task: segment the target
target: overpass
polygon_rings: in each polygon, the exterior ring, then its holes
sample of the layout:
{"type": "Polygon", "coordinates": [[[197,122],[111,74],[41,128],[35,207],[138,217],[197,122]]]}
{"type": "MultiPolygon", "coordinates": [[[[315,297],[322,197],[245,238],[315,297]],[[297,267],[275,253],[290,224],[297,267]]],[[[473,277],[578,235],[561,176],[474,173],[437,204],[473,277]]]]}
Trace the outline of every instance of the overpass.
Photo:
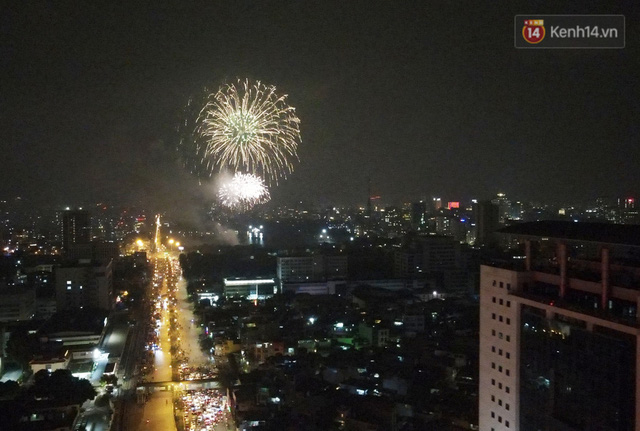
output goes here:
{"type": "Polygon", "coordinates": [[[170,390],[174,387],[179,387],[184,390],[203,389],[220,389],[222,388],[216,379],[209,379],[176,381],[170,381],[148,382],[138,383],[136,387],[138,391],[141,389],[149,391],[170,390]]]}

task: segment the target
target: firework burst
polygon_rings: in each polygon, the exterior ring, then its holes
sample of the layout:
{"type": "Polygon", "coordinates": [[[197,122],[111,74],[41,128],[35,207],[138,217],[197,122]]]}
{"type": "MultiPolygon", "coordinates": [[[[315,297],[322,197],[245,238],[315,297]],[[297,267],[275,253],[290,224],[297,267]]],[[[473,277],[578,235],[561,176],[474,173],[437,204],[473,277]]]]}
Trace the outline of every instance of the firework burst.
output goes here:
{"type": "Polygon", "coordinates": [[[219,190],[218,195],[221,204],[235,210],[248,210],[257,204],[265,203],[270,200],[270,194],[262,179],[254,175],[250,174],[236,173],[232,179],[222,184],[219,190]]]}
{"type": "Polygon", "coordinates": [[[208,95],[206,103],[200,112],[194,134],[197,150],[196,155],[201,157],[202,164],[212,170],[229,168],[234,171],[245,171],[259,176],[270,182],[277,182],[278,178],[287,176],[293,169],[293,163],[297,159],[297,148],[301,140],[299,125],[300,121],[295,113],[295,109],[286,103],[286,95],[279,97],[274,86],[266,86],[257,81],[254,85],[248,80],[222,86],[215,94],[208,95]]]}

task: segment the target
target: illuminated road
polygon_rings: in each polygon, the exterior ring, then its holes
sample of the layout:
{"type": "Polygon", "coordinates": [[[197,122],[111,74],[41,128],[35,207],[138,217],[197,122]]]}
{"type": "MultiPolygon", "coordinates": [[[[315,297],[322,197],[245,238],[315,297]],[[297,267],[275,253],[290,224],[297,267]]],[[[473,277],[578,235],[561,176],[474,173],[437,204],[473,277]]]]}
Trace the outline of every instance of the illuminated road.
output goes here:
{"type": "MultiPolygon", "coordinates": [[[[171,358],[169,332],[169,310],[164,302],[161,313],[161,323],[159,339],[159,349],[154,352],[154,371],[149,381],[168,381],[172,380],[171,358]]],[[[163,275],[162,288],[159,295],[164,296],[168,294],[170,288],[167,274],[163,275]]]]}
{"type": "Polygon", "coordinates": [[[182,349],[187,353],[190,365],[195,366],[207,364],[209,362],[207,357],[200,348],[199,339],[201,328],[195,322],[191,303],[188,300],[188,294],[186,288],[187,282],[180,276],[177,286],[176,296],[177,302],[177,313],[179,317],[179,323],[181,327],[181,341],[182,349]]]}
{"type": "MultiPolygon", "coordinates": [[[[127,405],[125,412],[122,430],[140,431],[153,430],[171,431],[176,430],[173,409],[173,392],[160,390],[150,392],[146,402],[140,405],[127,405]]],[[[153,362],[154,370],[146,380],[150,382],[166,382],[172,380],[172,373],[169,334],[169,308],[162,299],[160,313],[161,319],[160,333],[158,339],[159,349],[154,352],[153,362]]],[[[166,297],[171,289],[169,273],[169,262],[164,261],[164,256],[152,259],[156,270],[164,267],[164,271],[160,274],[162,278],[161,287],[159,293],[160,297],[166,297]]],[[[158,298],[152,298],[155,304],[158,298]]],[[[155,305],[151,308],[155,310],[155,305]]]]}
{"type": "MultiPolygon", "coordinates": [[[[170,319],[173,318],[177,329],[173,335],[180,349],[184,352],[190,366],[210,365],[209,357],[200,350],[199,337],[202,329],[194,320],[192,305],[188,300],[186,282],[181,276],[181,271],[177,258],[159,253],[152,260],[161,280],[159,291],[152,299],[152,314],[159,311],[161,324],[159,328],[158,343],[159,348],[153,353],[153,371],[147,376],[146,381],[139,389],[145,388],[149,396],[140,398],[141,404],[135,405],[130,402],[125,408],[123,416],[122,429],[129,431],[162,430],[175,430],[173,397],[178,395],[173,390],[192,388],[217,388],[218,384],[214,381],[202,382],[164,383],[171,382],[173,376],[170,333],[170,319]],[[153,384],[158,381],[159,387],[153,384]],[[163,390],[170,387],[172,390],[163,390]],[[175,305],[171,302],[175,299],[175,305]]],[[[224,422],[217,424],[212,424],[210,430],[227,431],[236,429],[227,411],[224,422]]],[[[146,323],[155,327],[155,318],[146,323]]]]}
{"type": "Polygon", "coordinates": [[[175,422],[173,413],[172,392],[166,391],[161,392],[155,392],[145,404],[140,406],[134,406],[128,409],[128,413],[125,418],[123,430],[128,430],[148,431],[152,430],[157,431],[172,431],[176,430],[175,422]]]}

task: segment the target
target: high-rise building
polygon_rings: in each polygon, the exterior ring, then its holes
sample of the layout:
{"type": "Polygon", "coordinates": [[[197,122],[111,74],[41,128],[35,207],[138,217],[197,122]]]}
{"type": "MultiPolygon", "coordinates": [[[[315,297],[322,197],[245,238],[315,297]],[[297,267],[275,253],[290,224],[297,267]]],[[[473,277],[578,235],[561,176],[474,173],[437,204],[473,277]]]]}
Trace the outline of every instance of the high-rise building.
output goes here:
{"type": "Polygon", "coordinates": [[[427,221],[426,222],[427,217],[426,216],[427,210],[426,203],[422,201],[411,204],[410,221],[411,219],[411,228],[415,230],[422,230],[426,227],[427,221]]]}
{"type": "Polygon", "coordinates": [[[576,431],[581,430],[640,431],[640,232],[640,226],[546,221],[518,224],[499,231],[518,239],[525,248],[524,258],[510,264],[483,265],[481,269],[480,292],[480,336],[479,427],[481,431],[576,431]]]}
{"type": "Polygon", "coordinates": [[[434,197],[433,200],[433,210],[438,211],[436,210],[440,210],[443,206],[442,201],[442,199],[438,197],[434,197]]]}
{"type": "Polygon", "coordinates": [[[500,218],[499,207],[490,201],[481,201],[473,204],[473,214],[476,226],[476,245],[492,245],[496,240],[495,233],[500,226],[499,223],[500,218]]]}
{"type": "Polygon", "coordinates": [[[498,207],[499,219],[500,223],[504,223],[509,218],[511,209],[511,202],[507,197],[505,193],[498,193],[495,198],[490,201],[498,207]]]}
{"type": "Polygon", "coordinates": [[[62,248],[66,253],[73,244],[85,244],[91,242],[91,222],[89,212],[85,210],[67,210],[62,213],[62,248]]]}

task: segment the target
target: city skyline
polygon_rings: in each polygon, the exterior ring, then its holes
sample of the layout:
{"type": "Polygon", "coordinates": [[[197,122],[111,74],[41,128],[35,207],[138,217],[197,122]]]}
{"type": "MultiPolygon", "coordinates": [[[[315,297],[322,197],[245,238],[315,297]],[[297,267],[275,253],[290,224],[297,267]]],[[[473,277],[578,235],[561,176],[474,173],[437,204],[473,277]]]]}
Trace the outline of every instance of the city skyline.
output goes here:
{"type": "Polygon", "coordinates": [[[213,186],[201,185],[179,165],[175,129],[187,100],[207,85],[215,87],[226,81],[246,77],[272,84],[285,94],[301,120],[302,141],[293,174],[271,191],[275,204],[291,204],[300,200],[348,205],[365,204],[369,178],[374,192],[390,202],[414,201],[435,193],[463,200],[493,198],[498,191],[522,200],[566,200],[600,196],[635,195],[639,181],[634,162],[638,159],[636,118],[639,92],[635,73],[638,65],[637,30],[629,24],[638,18],[638,9],[595,1],[581,7],[519,2],[498,6],[468,5],[438,5],[413,2],[390,6],[381,2],[325,2],[313,5],[218,2],[203,8],[88,6],[55,3],[11,8],[3,20],[3,66],[0,72],[0,89],[5,96],[0,124],[0,144],[4,158],[0,199],[22,196],[34,202],[141,201],[152,206],[192,206],[214,196],[213,186]],[[626,47],[620,50],[518,50],[513,47],[513,16],[525,13],[599,13],[624,14],[627,22],[626,47]]]}

